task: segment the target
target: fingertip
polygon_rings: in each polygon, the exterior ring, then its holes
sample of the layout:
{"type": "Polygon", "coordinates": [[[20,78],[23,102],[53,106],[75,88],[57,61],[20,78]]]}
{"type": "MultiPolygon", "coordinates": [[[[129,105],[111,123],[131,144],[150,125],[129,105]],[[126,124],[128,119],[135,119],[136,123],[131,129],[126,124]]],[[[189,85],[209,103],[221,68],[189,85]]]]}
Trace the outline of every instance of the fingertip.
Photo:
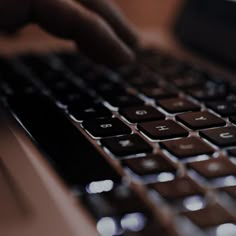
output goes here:
{"type": "Polygon", "coordinates": [[[120,61],[119,65],[130,64],[134,62],[136,58],[136,56],[133,50],[129,48],[129,47],[125,45],[123,49],[122,55],[123,54],[119,61],[120,61]]]}

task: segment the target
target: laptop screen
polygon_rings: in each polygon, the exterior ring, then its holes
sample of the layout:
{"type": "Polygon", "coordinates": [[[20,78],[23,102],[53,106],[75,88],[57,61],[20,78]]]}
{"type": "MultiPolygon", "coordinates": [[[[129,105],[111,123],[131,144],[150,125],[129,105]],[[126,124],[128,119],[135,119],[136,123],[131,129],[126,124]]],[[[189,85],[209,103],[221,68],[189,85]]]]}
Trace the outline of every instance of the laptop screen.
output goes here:
{"type": "Polygon", "coordinates": [[[185,5],[181,14],[177,22],[175,30],[177,36],[181,41],[184,45],[189,46],[203,53],[212,59],[217,61],[234,70],[236,70],[236,0],[188,0],[185,5]]]}

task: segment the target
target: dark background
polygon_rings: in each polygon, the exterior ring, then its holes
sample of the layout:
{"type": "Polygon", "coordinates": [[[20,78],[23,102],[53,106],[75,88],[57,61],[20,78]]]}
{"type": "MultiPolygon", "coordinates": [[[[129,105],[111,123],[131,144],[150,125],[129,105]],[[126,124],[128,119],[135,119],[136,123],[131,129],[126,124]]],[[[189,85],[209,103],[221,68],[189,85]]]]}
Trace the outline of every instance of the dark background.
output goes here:
{"type": "Polygon", "coordinates": [[[175,30],[177,37],[186,45],[201,52],[215,60],[227,66],[236,71],[236,2],[224,0],[188,0],[185,5],[176,25],[175,30]]]}

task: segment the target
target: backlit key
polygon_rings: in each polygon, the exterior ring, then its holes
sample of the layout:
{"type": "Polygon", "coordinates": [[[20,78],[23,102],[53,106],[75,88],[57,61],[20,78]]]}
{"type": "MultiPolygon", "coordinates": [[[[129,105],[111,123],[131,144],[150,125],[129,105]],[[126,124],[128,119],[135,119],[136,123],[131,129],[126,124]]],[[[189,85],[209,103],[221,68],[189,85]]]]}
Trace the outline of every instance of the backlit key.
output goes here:
{"type": "Polygon", "coordinates": [[[171,153],[180,158],[184,158],[201,155],[206,154],[212,154],[214,151],[214,149],[200,139],[195,137],[191,137],[187,138],[184,138],[176,140],[166,141],[161,143],[161,147],[162,146],[168,150],[171,153]]]}

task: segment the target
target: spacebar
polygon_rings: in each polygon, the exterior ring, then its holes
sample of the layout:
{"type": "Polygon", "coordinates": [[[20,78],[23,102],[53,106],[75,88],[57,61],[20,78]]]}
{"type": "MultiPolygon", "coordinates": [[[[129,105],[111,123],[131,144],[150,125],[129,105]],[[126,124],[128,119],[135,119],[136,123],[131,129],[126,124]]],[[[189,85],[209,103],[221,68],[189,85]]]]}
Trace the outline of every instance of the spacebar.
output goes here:
{"type": "Polygon", "coordinates": [[[36,95],[27,95],[29,96],[14,97],[8,102],[12,110],[32,137],[39,147],[46,155],[51,163],[67,184],[74,186],[84,186],[95,181],[111,180],[114,182],[120,182],[120,177],[113,168],[87,139],[67,118],[52,102],[43,97],[36,95]]]}

